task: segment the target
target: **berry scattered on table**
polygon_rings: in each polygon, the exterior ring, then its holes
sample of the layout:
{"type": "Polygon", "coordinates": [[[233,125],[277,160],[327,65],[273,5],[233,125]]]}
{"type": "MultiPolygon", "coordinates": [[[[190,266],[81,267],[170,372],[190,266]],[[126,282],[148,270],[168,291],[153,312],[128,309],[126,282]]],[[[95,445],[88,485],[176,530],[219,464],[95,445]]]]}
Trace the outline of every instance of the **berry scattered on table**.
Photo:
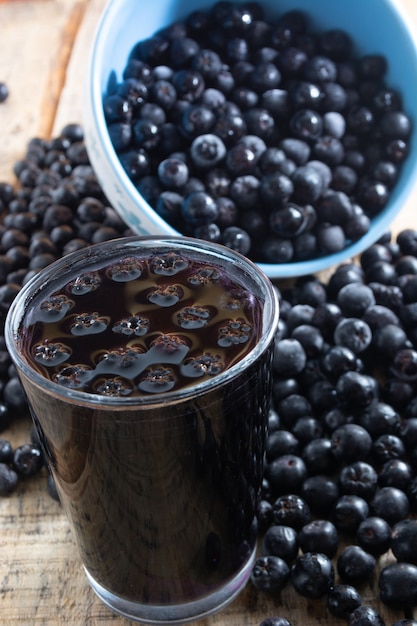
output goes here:
{"type": "Polygon", "coordinates": [[[0,81],[0,103],[3,103],[8,98],[9,94],[9,90],[7,84],[4,82],[0,81]]]}
{"type": "Polygon", "coordinates": [[[374,556],[379,556],[387,552],[391,545],[391,528],[386,520],[379,517],[369,516],[359,525],[356,535],[356,540],[359,546],[365,550],[368,553],[374,556]]]}
{"type": "Polygon", "coordinates": [[[295,590],[301,595],[310,599],[317,599],[325,596],[334,585],[335,579],[335,574],[333,565],[331,559],[324,554],[319,552],[306,552],[297,558],[291,567],[290,576],[291,583],[295,590]]]}
{"type": "Polygon", "coordinates": [[[405,518],[396,523],[392,528],[391,536],[390,547],[394,555],[397,560],[417,565],[417,520],[415,519],[405,518]]]}
{"type": "Polygon", "coordinates": [[[0,465],[0,496],[7,496],[11,494],[16,489],[18,481],[18,476],[15,470],[12,469],[8,464],[1,462],[0,465]]]}
{"type": "Polygon", "coordinates": [[[336,617],[342,619],[347,619],[352,612],[362,604],[362,599],[357,589],[351,585],[345,584],[335,584],[329,591],[327,597],[327,607],[331,614],[336,617]]]}
{"type": "Polygon", "coordinates": [[[348,626],[385,626],[385,622],[379,612],[372,607],[367,605],[362,604],[354,609],[350,614],[347,620],[348,626]]]}
{"type": "Polygon", "coordinates": [[[396,562],[388,565],[381,570],[379,578],[379,588],[381,600],[389,606],[400,608],[411,608],[415,606],[417,601],[417,566],[406,562],[396,562]]]}
{"type": "Polygon", "coordinates": [[[23,477],[30,477],[38,473],[44,464],[42,451],[39,445],[34,443],[32,444],[27,443],[18,447],[14,450],[12,462],[13,467],[17,473],[19,475],[23,477]]]}
{"type": "Polygon", "coordinates": [[[257,559],[252,569],[251,578],[252,584],[257,588],[263,591],[277,593],[283,589],[290,577],[290,569],[285,560],[277,556],[271,555],[266,556],[262,556],[257,559]]]}
{"type": "MultiPolygon", "coordinates": [[[[259,626],[291,626],[291,624],[286,618],[276,616],[278,617],[270,617],[263,620],[259,626]]],[[[411,625],[403,625],[406,626],[414,626],[410,624],[411,625]]]]}

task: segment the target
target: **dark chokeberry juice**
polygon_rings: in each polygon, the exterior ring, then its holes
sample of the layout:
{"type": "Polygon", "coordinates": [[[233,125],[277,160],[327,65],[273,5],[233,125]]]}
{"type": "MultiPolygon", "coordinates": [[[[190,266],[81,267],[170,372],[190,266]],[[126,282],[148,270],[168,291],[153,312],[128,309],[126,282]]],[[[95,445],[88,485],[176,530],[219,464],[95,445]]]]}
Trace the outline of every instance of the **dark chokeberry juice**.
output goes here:
{"type": "Polygon", "coordinates": [[[10,314],[18,354],[17,363],[36,425],[54,475],[61,500],[73,528],[89,581],[102,599],[119,613],[145,621],[179,621],[207,614],[234,597],[249,577],[256,541],[256,512],[262,476],[266,424],[271,384],[270,366],[277,313],[272,286],[249,262],[227,252],[211,253],[202,245],[182,239],[158,241],[138,238],[94,246],[86,259],[80,252],[56,263],[47,276],[28,286],[10,314]]]}

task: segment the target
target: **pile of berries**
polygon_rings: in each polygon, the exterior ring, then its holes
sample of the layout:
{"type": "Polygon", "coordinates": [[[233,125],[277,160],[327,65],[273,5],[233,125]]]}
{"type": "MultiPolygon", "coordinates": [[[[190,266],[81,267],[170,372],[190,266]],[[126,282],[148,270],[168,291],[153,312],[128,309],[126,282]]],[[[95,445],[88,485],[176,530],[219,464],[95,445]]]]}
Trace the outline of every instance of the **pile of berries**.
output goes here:
{"type": "Polygon", "coordinates": [[[121,163],[137,190],[162,218],[181,233],[224,244],[259,262],[284,263],[307,260],[340,251],[367,233],[373,218],[385,208],[409,150],[412,125],[409,116],[404,112],[400,93],[386,84],[387,59],[377,53],[357,57],[353,37],[341,29],[313,32],[308,14],[293,9],[268,22],[260,3],[250,2],[239,4],[219,1],[209,9],[196,11],[134,45],[120,80],[112,79],[102,103],[110,139],[121,163]]]}
{"type": "MultiPolygon", "coordinates": [[[[10,426],[15,417],[28,415],[28,409],[22,387],[5,345],[4,336],[4,323],[9,306],[23,284],[39,270],[72,251],[85,247],[91,244],[132,234],[113,209],[108,204],[89,162],[84,143],[83,129],[77,124],[70,124],[64,128],[59,136],[49,141],[34,137],[28,144],[26,154],[13,168],[17,181],[16,188],[8,183],[0,183],[0,213],[2,217],[0,225],[0,434],[10,426]]],[[[17,487],[20,481],[38,473],[45,465],[36,431],[32,430],[30,441],[21,448],[13,449],[7,439],[0,438],[0,495],[10,495],[17,487]]],[[[47,471],[47,490],[57,500],[57,495],[51,475],[47,471]]]]}
{"type": "Polygon", "coordinates": [[[259,520],[263,531],[262,552],[252,572],[252,582],[258,589],[277,594],[287,583],[308,599],[327,597],[328,610],[336,617],[347,619],[349,624],[383,625],[382,617],[362,603],[358,588],[370,580],[378,581],[380,599],[388,606],[410,612],[417,604],[417,520],[414,516],[417,507],[417,229],[406,229],[393,240],[388,234],[361,254],[359,263],[345,262],[334,270],[326,285],[314,276],[304,276],[280,291],[281,317],[273,364],[274,373],[273,404],[270,414],[263,491],[259,520]],[[377,574],[378,559],[390,551],[392,555],[377,574]]]}
{"type": "MultiPolygon", "coordinates": [[[[380,597],[387,605],[410,611],[417,602],[417,521],[413,518],[417,505],[417,230],[408,228],[392,239],[388,234],[363,253],[358,263],[347,262],[336,268],[325,283],[315,276],[304,276],[289,284],[276,284],[280,303],[280,319],[273,363],[273,394],[259,522],[262,533],[261,553],[252,571],[252,585],[268,593],[277,594],[287,583],[306,598],[327,597],[328,611],[353,625],[382,626],[382,618],[374,609],[361,603],[360,585],[376,575],[377,558],[391,550],[392,560],[379,574],[380,597]]],[[[86,155],[81,126],[72,123],[63,129],[61,135],[49,141],[37,138],[30,141],[25,157],[14,165],[17,186],[0,182],[0,207],[3,217],[0,227],[0,322],[3,328],[7,309],[23,284],[43,267],[74,250],[131,233],[106,200],[86,155]]],[[[45,468],[36,433],[32,432],[31,441],[14,450],[5,437],[0,442],[0,494],[11,495],[21,481],[45,468]]],[[[28,413],[21,386],[1,336],[0,341],[0,430],[4,432],[16,416],[28,413]]],[[[289,626],[284,618],[269,618],[262,626],[289,626]]],[[[52,496],[57,497],[51,477],[47,485],[52,496]]],[[[416,626],[410,619],[400,626],[416,626]]]]}

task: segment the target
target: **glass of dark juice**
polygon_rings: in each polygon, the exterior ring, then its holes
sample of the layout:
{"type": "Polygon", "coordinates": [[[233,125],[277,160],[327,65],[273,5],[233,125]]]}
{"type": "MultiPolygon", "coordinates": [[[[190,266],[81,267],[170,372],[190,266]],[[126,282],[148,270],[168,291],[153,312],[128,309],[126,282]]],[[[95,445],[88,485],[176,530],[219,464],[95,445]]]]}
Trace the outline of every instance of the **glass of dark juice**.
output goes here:
{"type": "Polygon", "coordinates": [[[267,417],[271,391],[271,363],[278,320],[278,303],[274,286],[253,262],[225,247],[185,237],[130,237],[98,244],[68,255],[41,271],[23,287],[11,306],[6,323],[6,344],[19,373],[40,440],[77,545],[86,575],[94,591],[112,610],[130,619],[153,624],[190,622],[217,611],[234,599],[249,579],[255,553],[257,534],[256,516],[262,479],[267,417]]]}

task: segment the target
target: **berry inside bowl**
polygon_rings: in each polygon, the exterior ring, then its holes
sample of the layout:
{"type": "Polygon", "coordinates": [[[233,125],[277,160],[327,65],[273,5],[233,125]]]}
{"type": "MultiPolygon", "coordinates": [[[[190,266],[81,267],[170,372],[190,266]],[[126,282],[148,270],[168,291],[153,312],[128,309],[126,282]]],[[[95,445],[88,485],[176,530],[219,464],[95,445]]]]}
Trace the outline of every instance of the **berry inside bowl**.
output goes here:
{"type": "Polygon", "coordinates": [[[260,3],[218,2],[217,21],[223,30],[219,35],[211,22],[202,25],[202,15],[213,11],[213,2],[160,0],[147,4],[126,0],[110,0],[100,19],[89,61],[85,99],[85,138],[89,157],[108,199],[134,233],[145,235],[190,235],[219,241],[251,257],[271,279],[312,274],[352,258],[379,239],[390,227],[412,190],[417,172],[417,149],[414,110],[417,99],[417,45],[395,0],[354,0],[342,4],[329,0],[264,0],[260,3]],[[193,55],[216,46],[222,69],[208,76],[207,57],[198,55],[205,89],[197,95],[172,77],[191,65],[191,52],[172,37],[185,39],[181,26],[193,13],[193,30],[185,33],[196,44],[193,55]],[[152,145],[152,131],[141,119],[143,103],[161,104],[165,93],[156,93],[156,80],[176,84],[176,107],[166,105],[164,124],[170,125],[156,150],[152,145]],[[209,168],[190,158],[191,151],[201,157],[201,136],[220,137],[222,145],[204,144],[208,152],[216,149],[220,156],[209,168]],[[228,112],[240,110],[233,127],[221,123],[217,99],[223,96],[228,112]],[[135,91],[136,105],[126,96],[126,80],[133,77],[144,85],[135,91]],[[135,168],[145,167],[139,180],[134,178],[128,152],[136,150],[135,168]],[[181,141],[175,151],[170,131],[181,123],[181,141]],[[164,53],[148,44],[156,33],[166,47],[164,53]],[[127,68],[129,59],[139,60],[143,69],[127,68]],[[177,215],[189,217],[185,226],[177,215]],[[233,76],[233,90],[226,81],[233,76]],[[252,168],[247,163],[253,157],[256,161],[252,168]],[[256,16],[257,7],[261,7],[263,15],[256,16]],[[143,65],[150,69],[144,76],[143,65]]]}

